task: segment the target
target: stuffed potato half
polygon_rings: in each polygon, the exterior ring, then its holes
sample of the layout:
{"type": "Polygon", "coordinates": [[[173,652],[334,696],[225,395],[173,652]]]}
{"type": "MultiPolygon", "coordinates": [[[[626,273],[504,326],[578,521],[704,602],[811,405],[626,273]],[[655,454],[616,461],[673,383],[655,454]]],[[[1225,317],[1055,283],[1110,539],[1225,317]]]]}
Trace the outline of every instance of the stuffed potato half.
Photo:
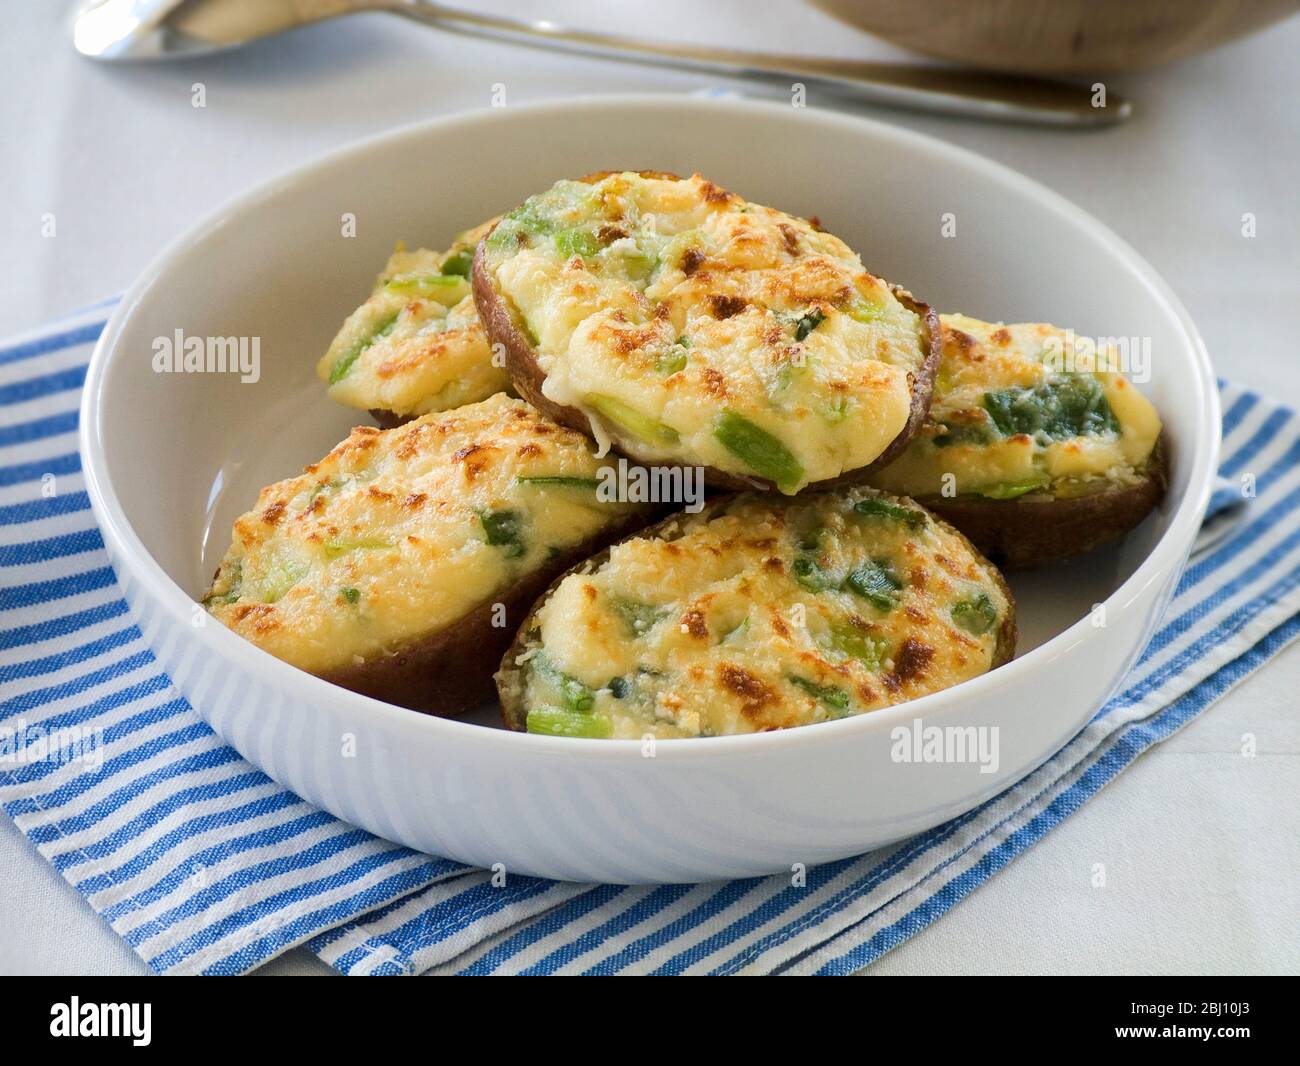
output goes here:
{"type": "Polygon", "coordinates": [[[744,494],[714,499],[699,515],[679,515],[621,541],[556,581],[524,623],[496,678],[506,721],[515,730],[576,737],[702,737],[776,730],[866,713],[945,688],[988,671],[1013,657],[1016,634],[1014,604],[1002,577],[960,534],[913,502],[861,488],[833,493],[808,493],[791,500],[773,495],[744,494]]]}
{"type": "Polygon", "coordinates": [[[447,252],[398,247],[375,282],[369,298],[348,317],[316,368],[318,376],[326,385],[328,397],[342,404],[370,411],[381,425],[390,427],[420,415],[476,402],[510,388],[503,361],[494,361],[471,294],[470,274],[474,249],[496,219],[460,234],[447,252]]]}
{"type": "Polygon", "coordinates": [[[262,490],[255,508],[235,521],[231,545],[203,602],[214,618],[272,655],[337,684],[392,703],[443,714],[457,713],[491,696],[491,676],[523,615],[555,575],[650,518],[646,506],[602,501],[594,481],[600,466],[586,437],[551,422],[522,401],[500,395],[450,413],[431,414],[387,431],[362,426],[305,473],[262,490]]]}
{"type": "Polygon", "coordinates": [[[928,419],[896,461],[871,475],[869,483],[883,490],[912,496],[954,524],[994,561],[1008,568],[1022,568],[1068,558],[1115,540],[1138,524],[1157,505],[1167,485],[1167,461],[1160,418],[1154,407],[1120,371],[1123,361],[1115,347],[1079,339],[1072,332],[1041,323],[1002,325],[958,315],[942,315],[943,351],[928,419]]]}
{"type": "Polygon", "coordinates": [[[474,294],[489,339],[504,346],[510,380],[519,393],[548,414],[641,462],[704,467],[707,482],[722,488],[773,488],[790,495],[808,486],[852,482],[899,451],[923,420],[939,350],[937,318],[926,305],[869,273],[849,247],[815,223],[741,198],[696,175],[687,179],[648,171],[598,174],[559,183],[507,214],[480,246],[473,269],[474,294]]]}

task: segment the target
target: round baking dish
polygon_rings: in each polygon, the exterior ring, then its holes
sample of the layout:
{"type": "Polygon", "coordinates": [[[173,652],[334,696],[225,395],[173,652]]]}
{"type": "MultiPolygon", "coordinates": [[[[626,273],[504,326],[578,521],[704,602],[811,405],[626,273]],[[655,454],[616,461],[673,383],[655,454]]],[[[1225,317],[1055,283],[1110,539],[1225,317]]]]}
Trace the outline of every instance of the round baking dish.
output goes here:
{"type": "Polygon", "coordinates": [[[80,439],[88,491],[128,602],[165,669],[201,715],[247,759],[315,804],[392,840],[470,863],[562,879],[616,882],[695,881],[772,872],[842,857],[927,829],[989,798],[1050,757],[1105,702],[1149,637],[1196,535],[1217,463],[1218,395],[1206,353],[1185,310],[1149,265],[1098,221],[1033,181],[971,153],[887,125],[832,113],[740,101],[641,96],[572,100],[455,116],[389,132],[314,162],[232,201],[156,259],[116,309],[96,348],[85,387],[80,439]],[[196,604],[239,514],[261,486],[296,472],[344,436],[355,414],[328,403],[313,373],[316,360],[397,239],[441,248],[454,233],[515,204],[564,175],[617,167],[703,173],[747,197],[820,220],[860,252],[868,268],[938,307],[991,319],[1051,321],[1087,334],[1138,338],[1152,354],[1147,393],[1163,413],[1173,464],[1166,501],[1119,546],[1013,579],[1023,635],[1017,660],[969,683],[889,710],[783,733],[641,744],[532,736],[494,728],[491,708],[471,720],[439,720],[353,694],[283,664],[205,617],[196,604]],[[996,728],[997,764],[895,761],[894,730],[914,723],[996,728]],[[152,368],[156,339],[239,337],[260,353],[255,382],[231,373],[160,373],[152,368]]]}

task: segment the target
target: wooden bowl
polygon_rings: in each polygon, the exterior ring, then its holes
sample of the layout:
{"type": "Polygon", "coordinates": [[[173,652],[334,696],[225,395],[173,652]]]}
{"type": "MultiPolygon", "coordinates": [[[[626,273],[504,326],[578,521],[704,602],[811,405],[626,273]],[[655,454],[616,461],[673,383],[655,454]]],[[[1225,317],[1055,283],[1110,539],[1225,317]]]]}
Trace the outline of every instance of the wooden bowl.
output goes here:
{"type": "Polygon", "coordinates": [[[999,71],[1050,75],[1095,74],[1151,66],[1204,51],[1274,23],[1300,10],[1300,0],[813,0],[817,5],[839,18],[899,46],[956,63],[999,71]]]}

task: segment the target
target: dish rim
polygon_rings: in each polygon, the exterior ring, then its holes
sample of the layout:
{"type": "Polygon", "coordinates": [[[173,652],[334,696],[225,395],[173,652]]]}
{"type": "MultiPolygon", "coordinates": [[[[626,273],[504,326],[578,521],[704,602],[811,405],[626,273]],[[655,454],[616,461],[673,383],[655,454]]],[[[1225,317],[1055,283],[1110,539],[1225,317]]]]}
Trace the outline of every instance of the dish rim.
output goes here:
{"type": "MultiPolygon", "coordinates": [[[[470,111],[408,123],[350,143],[272,177],[231,198],[169,243],[136,278],[108,319],[91,355],[81,401],[78,434],[86,489],[112,562],[125,568],[174,624],[189,626],[195,600],[162,567],[139,539],[115,492],[104,457],[100,407],[120,335],[153,286],[189,255],[190,250],[262,203],[277,198],[318,171],[410,138],[494,122],[498,111],[470,111]]],[[[1154,267],[1111,229],[1069,199],[1011,167],[929,135],[875,119],[820,109],[807,109],[801,119],[910,146],[970,167],[1090,233],[1110,252],[1129,265],[1157,302],[1174,312],[1195,371],[1196,416],[1194,453],[1174,460],[1190,463],[1189,487],[1161,537],[1131,575],[1105,599],[1107,605],[1131,602],[1149,585],[1163,580],[1191,548],[1206,508],[1217,467],[1221,430],[1219,397],[1206,347],[1186,308],[1154,267]]],[[[401,730],[424,729],[460,741],[478,740],[513,752],[599,759],[642,756],[643,741],[555,737],[526,733],[418,712],[338,687],[272,656],[222,626],[205,626],[194,633],[233,668],[256,675],[258,682],[278,692],[293,691],[299,699],[355,705],[356,712],[401,730]]],[[[708,738],[657,739],[656,756],[676,759],[770,751],[782,746],[834,743],[854,735],[889,730],[902,720],[949,712],[958,701],[986,699],[1084,641],[1095,628],[1086,615],[1039,646],[988,673],[915,700],[807,728],[708,738]]],[[[788,104],[732,98],[700,99],[666,92],[554,98],[512,106],[508,113],[552,113],[580,109],[613,112],[672,108],[789,117],[788,104]]]]}

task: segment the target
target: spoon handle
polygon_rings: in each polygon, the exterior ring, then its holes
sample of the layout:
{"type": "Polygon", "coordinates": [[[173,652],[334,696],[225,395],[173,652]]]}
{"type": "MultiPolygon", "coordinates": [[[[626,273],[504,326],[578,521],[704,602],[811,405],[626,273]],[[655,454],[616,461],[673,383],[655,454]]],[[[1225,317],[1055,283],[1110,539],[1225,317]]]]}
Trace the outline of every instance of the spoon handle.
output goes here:
{"type": "Polygon", "coordinates": [[[853,98],[887,106],[987,120],[1071,128],[1097,127],[1121,122],[1131,115],[1131,103],[1108,91],[1104,106],[1094,106],[1091,88],[1038,79],[992,75],[938,67],[733,51],[706,46],[649,41],[565,28],[546,21],[528,21],[450,8],[433,0],[389,0],[381,5],[387,10],[457,33],[603,58],[791,84],[800,82],[853,98]]]}

